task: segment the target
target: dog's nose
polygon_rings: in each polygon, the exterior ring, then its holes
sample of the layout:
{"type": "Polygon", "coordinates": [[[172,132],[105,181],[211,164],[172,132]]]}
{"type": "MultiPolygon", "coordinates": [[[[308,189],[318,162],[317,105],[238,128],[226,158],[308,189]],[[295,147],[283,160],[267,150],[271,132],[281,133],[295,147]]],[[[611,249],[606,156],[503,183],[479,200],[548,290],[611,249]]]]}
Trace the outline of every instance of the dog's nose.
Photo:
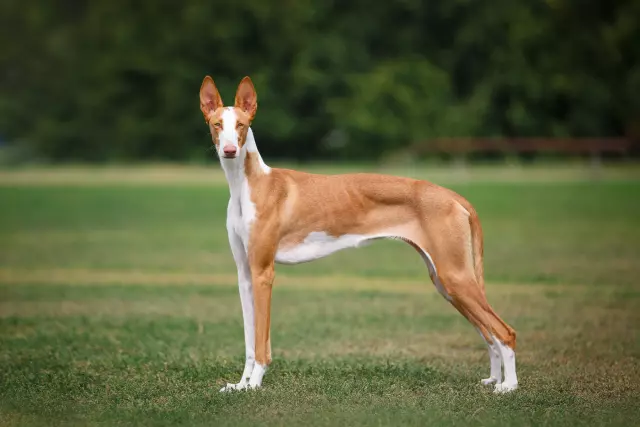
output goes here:
{"type": "Polygon", "coordinates": [[[236,154],[237,150],[237,149],[235,146],[231,145],[225,145],[223,149],[225,156],[232,156],[236,154]]]}

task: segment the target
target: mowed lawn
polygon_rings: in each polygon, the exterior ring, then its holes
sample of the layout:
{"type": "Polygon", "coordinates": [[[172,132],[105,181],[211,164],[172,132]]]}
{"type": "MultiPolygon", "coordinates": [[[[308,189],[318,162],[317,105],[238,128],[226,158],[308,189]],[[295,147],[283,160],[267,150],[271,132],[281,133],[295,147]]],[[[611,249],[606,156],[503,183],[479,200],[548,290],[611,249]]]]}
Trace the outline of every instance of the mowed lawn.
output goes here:
{"type": "Polygon", "coordinates": [[[423,425],[637,425],[640,414],[640,183],[637,173],[611,173],[598,183],[552,172],[520,171],[516,180],[510,173],[483,171],[481,180],[448,178],[441,170],[433,178],[466,196],[479,211],[485,234],[487,293],[492,306],[518,331],[517,361],[521,389],[501,397],[478,383],[490,371],[485,346],[473,328],[436,291],[418,254],[400,242],[380,242],[363,249],[342,252],[315,263],[277,268],[272,317],[273,362],[260,391],[226,394],[217,392],[224,383],[238,380],[244,361],[242,322],[233,261],[227,245],[225,223],[227,192],[216,166],[211,167],[211,180],[180,179],[181,175],[120,173],[102,181],[92,169],[26,174],[6,172],[0,176],[0,425],[423,425]]]}

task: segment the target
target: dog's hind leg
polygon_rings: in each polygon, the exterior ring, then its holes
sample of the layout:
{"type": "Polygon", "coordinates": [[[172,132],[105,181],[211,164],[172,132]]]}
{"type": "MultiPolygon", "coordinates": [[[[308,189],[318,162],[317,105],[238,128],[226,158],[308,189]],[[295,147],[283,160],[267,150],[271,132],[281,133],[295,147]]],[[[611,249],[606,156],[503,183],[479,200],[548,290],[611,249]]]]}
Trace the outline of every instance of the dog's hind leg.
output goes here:
{"type": "MultiPolygon", "coordinates": [[[[474,326],[487,345],[490,362],[490,376],[481,380],[481,384],[485,385],[498,384],[502,383],[502,358],[499,349],[494,342],[484,337],[490,335],[485,329],[484,334],[480,326],[474,326]]],[[[473,324],[476,322],[471,320],[469,314],[463,306],[457,305],[446,291],[438,276],[435,265],[428,252],[419,245],[409,239],[401,238],[415,248],[420,254],[428,268],[431,279],[439,293],[446,299],[451,302],[457,308],[459,312],[473,324]]]]}
{"type": "Polygon", "coordinates": [[[452,305],[474,325],[489,347],[491,367],[491,374],[489,378],[481,381],[485,384],[496,383],[495,392],[503,392],[514,390],[518,384],[515,366],[515,333],[512,328],[502,321],[487,302],[484,295],[475,284],[473,276],[457,272],[444,271],[439,276],[447,292],[450,296],[452,305]],[[504,378],[501,383],[500,366],[501,362],[504,368],[504,378]]]}
{"type": "Polygon", "coordinates": [[[490,358],[491,374],[483,383],[496,383],[495,392],[504,392],[516,389],[518,384],[515,365],[515,352],[516,336],[515,331],[498,316],[488,302],[482,285],[482,278],[476,277],[478,269],[474,265],[473,243],[469,219],[469,212],[461,206],[453,206],[449,214],[438,225],[443,229],[450,230],[446,238],[432,239],[430,248],[434,263],[437,269],[436,286],[445,290],[443,294],[452,304],[478,331],[487,343],[490,358]],[[503,376],[498,374],[500,370],[500,361],[504,369],[503,376]]]}

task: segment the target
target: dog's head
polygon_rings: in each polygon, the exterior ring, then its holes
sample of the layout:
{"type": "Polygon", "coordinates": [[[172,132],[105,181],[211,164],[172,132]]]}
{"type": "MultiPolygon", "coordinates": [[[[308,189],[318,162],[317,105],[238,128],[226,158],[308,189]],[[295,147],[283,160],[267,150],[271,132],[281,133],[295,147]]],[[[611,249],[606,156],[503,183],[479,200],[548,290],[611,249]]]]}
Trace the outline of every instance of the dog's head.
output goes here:
{"type": "Polygon", "coordinates": [[[206,75],[200,89],[200,108],[209,127],[216,150],[221,159],[235,159],[239,154],[246,141],[248,130],[257,110],[257,95],[250,77],[244,77],[238,87],[235,98],[235,103],[233,107],[224,107],[221,97],[211,77],[206,75]]]}

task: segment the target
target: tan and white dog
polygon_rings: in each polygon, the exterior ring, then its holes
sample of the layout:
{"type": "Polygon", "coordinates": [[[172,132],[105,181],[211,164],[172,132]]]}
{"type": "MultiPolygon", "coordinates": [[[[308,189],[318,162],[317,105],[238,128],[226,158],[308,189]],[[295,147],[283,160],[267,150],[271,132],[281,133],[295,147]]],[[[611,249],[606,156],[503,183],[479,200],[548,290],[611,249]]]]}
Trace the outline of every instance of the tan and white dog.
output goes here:
{"type": "Polygon", "coordinates": [[[270,312],[275,263],[294,264],[318,259],[345,248],[358,247],[373,240],[385,238],[402,240],[414,247],[427,265],[431,279],[440,293],[474,326],[486,342],[490,360],[490,377],[480,381],[487,385],[495,383],[495,393],[515,390],[518,384],[515,363],[516,332],[496,314],[486,299],[483,276],[483,236],[477,213],[469,202],[454,192],[426,181],[374,174],[349,174],[328,176],[267,167],[260,155],[250,126],[257,110],[257,95],[249,76],[240,81],[233,107],[224,107],[221,97],[211,77],[205,76],[200,91],[200,105],[229,185],[230,197],[227,212],[227,230],[232,253],[237,266],[240,296],[243,315],[246,352],[246,361],[241,380],[236,384],[227,384],[221,391],[260,387],[266,370],[271,361],[270,312]]]}

